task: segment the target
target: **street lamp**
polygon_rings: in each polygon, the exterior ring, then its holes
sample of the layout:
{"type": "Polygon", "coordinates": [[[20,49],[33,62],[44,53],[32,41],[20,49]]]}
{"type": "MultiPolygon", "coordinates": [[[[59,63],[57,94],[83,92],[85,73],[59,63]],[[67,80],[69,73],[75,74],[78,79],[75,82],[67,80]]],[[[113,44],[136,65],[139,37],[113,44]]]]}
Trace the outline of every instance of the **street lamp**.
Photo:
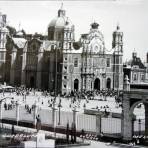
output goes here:
{"type": "Polygon", "coordinates": [[[54,98],[50,105],[50,106],[52,109],[52,123],[54,135],[54,138],[56,138],[56,134],[55,130],[56,126],[56,112],[55,114],[56,108],[56,104],[57,90],[57,44],[55,43],[51,46],[55,46],[55,53],[54,51],[55,55],[55,77],[51,80],[54,84],[54,98]]]}
{"type": "Polygon", "coordinates": [[[59,105],[58,103],[59,113],[59,120],[58,125],[60,125],[60,108],[62,107],[61,103],[61,99],[59,99],[59,105]]]}
{"type": "Polygon", "coordinates": [[[75,130],[72,132],[74,137],[74,142],[76,142],[76,112],[78,112],[77,109],[79,106],[79,104],[78,104],[76,99],[73,98],[73,100],[71,106],[73,113],[73,119],[72,126],[72,130],[75,130]],[[74,132],[74,133],[73,134],[73,132],[74,132]]]}
{"type": "Polygon", "coordinates": [[[56,130],[55,132],[56,128],[56,114],[55,113],[56,109],[56,105],[55,107],[56,103],[56,95],[54,99],[53,98],[52,107],[52,122],[54,135],[54,138],[56,138],[56,130]]]}

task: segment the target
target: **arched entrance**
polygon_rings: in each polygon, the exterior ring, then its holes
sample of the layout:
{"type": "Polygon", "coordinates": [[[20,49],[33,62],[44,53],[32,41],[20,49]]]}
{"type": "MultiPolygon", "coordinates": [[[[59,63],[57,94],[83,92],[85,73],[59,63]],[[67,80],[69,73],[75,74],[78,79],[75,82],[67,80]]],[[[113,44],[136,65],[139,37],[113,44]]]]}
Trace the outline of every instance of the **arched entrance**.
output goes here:
{"type": "Polygon", "coordinates": [[[74,90],[78,90],[79,88],[79,81],[80,80],[76,79],[74,81],[74,90]]]}
{"type": "Polygon", "coordinates": [[[96,78],[94,82],[94,89],[96,90],[100,90],[100,79],[98,78],[96,78]]]}
{"type": "Polygon", "coordinates": [[[111,88],[111,79],[109,78],[107,78],[106,88],[109,89],[111,88]]]}
{"type": "MultiPolygon", "coordinates": [[[[132,137],[135,130],[137,127],[138,133],[140,130],[140,133],[143,127],[145,129],[143,129],[145,136],[148,136],[148,92],[144,89],[132,89],[132,91],[124,91],[123,95],[123,99],[122,106],[123,104],[122,114],[123,118],[122,119],[122,133],[123,139],[129,141],[127,140],[132,140],[132,137]],[[145,110],[145,115],[144,113],[145,119],[146,120],[137,120],[137,122],[134,114],[133,115],[134,110],[137,106],[137,105],[141,104],[142,102],[144,105],[143,109],[145,110]],[[141,123],[145,125],[142,127],[141,123]],[[134,128],[134,126],[138,126],[134,128]]],[[[139,87],[141,86],[139,85],[138,85],[139,87]]]]}
{"type": "Polygon", "coordinates": [[[132,132],[133,130],[132,134],[133,136],[137,135],[140,136],[144,136],[145,132],[145,104],[144,106],[143,102],[139,101],[138,103],[137,101],[133,107],[132,105],[131,112],[133,112],[132,128],[132,132]],[[134,106],[134,111],[133,109],[134,106]]]}
{"type": "Polygon", "coordinates": [[[33,76],[31,76],[30,79],[30,87],[33,88],[34,88],[35,84],[35,81],[33,76]]]}

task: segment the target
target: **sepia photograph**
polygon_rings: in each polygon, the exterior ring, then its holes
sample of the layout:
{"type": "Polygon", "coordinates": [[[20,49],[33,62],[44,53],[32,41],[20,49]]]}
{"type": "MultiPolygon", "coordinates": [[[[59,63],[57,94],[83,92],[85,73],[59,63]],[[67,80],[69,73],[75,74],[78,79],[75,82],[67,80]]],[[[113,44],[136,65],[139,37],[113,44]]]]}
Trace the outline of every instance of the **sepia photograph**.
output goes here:
{"type": "Polygon", "coordinates": [[[119,148],[123,147],[128,148],[148,148],[148,0],[52,0],[0,0],[0,148],[78,148],[119,148]]]}

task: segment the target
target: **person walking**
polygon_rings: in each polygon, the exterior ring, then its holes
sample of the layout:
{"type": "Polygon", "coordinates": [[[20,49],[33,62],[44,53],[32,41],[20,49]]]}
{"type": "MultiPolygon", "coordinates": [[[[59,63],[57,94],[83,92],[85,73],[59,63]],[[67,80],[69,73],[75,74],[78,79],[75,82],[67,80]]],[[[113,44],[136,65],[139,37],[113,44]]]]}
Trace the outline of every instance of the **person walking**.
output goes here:
{"type": "Polygon", "coordinates": [[[41,120],[39,114],[36,118],[37,122],[36,126],[37,130],[37,133],[40,129],[41,131],[41,120]]]}

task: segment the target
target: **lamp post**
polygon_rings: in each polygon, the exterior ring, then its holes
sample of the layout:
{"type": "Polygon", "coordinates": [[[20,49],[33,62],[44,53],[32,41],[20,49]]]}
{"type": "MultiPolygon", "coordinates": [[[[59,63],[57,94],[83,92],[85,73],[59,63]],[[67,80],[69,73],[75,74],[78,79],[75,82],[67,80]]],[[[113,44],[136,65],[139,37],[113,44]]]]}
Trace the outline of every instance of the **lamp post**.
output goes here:
{"type": "Polygon", "coordinates": [[[56,105],[55,107],[56,100],[56,96],[53,101],[52,108],[52,123],[54,135],[54,138],[56,138],[56,130],[55,132],[56,124],[56,105]]]}
{"type": "Polygon", "coordinates": [[[60,125],[60,108],[62,107],[61,103],[61,99],[59,99],[59,105],[58,103],[59,113],[59,120],[58,125],[60,125]]]}
{"type": "Polygon", "coordinates": [[[19,117],[19,108],[20,104],[19,101],[16,101],[16,123],[18,127],[19,117]]]}
{"type": "Polygon", "coordinates": [[[73,113],[73,122],[72,126],[74,127],[72,127],[74,131],[72,132],[74,137],[74,142],[76,142],[76,126],[77,128],[76,123],[76,112],[78,112],[77,109],[79,107],[76,101],[76,99],[74,99],[72,105],[71,105],[73,113]],[[74,132],[74,133],[73,134],[73,132],[74,132]]]}
{"type": "Polygon", "coordinates": [[[55,84],[54,93],[55,96],[52,103],[52,123],[54,135],[55,140],[56,138],[56,112],[55,114],[56,110],[56,105],[55,107],[56,103],[57,91],[57,45],[55,44],[56,45],[55,54],[55,82],[54,80],[55,84]]]}

